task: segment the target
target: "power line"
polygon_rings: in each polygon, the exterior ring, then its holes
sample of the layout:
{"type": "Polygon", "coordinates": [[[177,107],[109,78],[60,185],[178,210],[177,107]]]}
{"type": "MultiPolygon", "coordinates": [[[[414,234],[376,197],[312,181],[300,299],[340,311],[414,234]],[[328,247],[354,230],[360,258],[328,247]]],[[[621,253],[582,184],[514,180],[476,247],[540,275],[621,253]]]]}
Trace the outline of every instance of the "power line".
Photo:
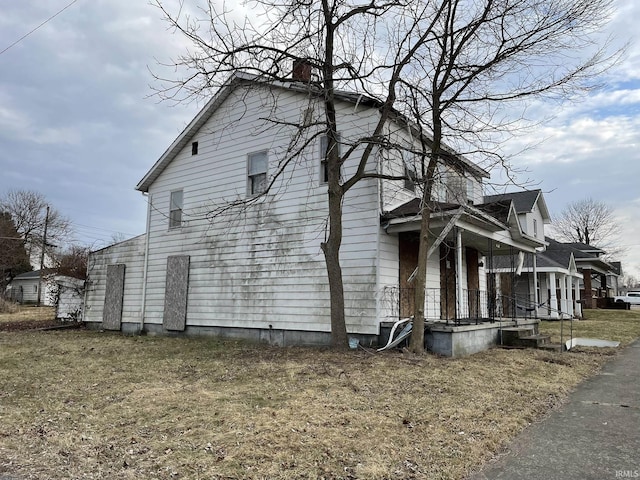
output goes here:
{"type": "Polygon", "coordinates": [[[79,0],[73,0],[73,1],[60,10],[37,26],[0,52],[0,55],[4,53],[17,44],[36,31],[57,16],[63,12],[77,2],[79,0]]]}

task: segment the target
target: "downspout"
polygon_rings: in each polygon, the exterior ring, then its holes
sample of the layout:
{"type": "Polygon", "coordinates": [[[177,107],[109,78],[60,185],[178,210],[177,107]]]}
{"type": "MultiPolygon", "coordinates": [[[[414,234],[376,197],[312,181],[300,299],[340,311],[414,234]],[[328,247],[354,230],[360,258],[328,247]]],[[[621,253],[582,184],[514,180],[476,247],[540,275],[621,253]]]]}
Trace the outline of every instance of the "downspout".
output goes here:
{"type": "Polygon", "coordinates": [[[149,254],[150,232],[151,209],[152,203],[152,196],[146,192],[142,192],[143,196],[147,197],[148,208],[147,210],[146,231],[145,246],[143,270],[143,281],[142,290],[140,328],[140,333],[144,332],[144,322],[146,310],[146,294],[147,280],[148,260],[149,254]]]}

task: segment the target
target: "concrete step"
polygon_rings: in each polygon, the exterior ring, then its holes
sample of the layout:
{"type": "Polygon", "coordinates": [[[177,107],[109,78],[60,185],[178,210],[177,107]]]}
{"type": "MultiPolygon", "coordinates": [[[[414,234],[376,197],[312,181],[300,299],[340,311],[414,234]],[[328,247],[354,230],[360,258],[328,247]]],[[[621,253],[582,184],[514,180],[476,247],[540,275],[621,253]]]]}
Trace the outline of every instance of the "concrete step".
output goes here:
{"type": "Polygon", "coordinates": [[[504,329],[502,333],[502,345],[505,346],[532,348],[539,348],[550,343],[550,335],[534,334],[532,328],[524,327],[515,327],[508,329],[504,329]]]}
{"type": "Polygon", "coordinates": [[[505,345],[520,346],[519,341],[520,338],[527,337],[534,335],[535,331],[533,327],[510,327],[502,329],[502,344],[505,345]]]}
{"type": "Polygon", "coordinates": [[[520,337],[519,341],[525,346],[529,346],[538,348],[546,344],[550,343],[550,336],[541,334],[529,335],[531,336],[520,337]]]}

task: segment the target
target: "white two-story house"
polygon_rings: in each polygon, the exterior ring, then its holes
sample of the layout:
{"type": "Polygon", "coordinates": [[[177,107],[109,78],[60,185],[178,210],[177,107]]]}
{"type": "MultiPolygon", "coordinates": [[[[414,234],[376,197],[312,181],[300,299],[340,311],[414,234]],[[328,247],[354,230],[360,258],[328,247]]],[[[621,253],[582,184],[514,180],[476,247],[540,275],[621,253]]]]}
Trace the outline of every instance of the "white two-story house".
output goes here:
{"type": "MultiPolygon", "coordinates": [[[[321,125],[324,115],[320,96],[304,81],[270,83],[239,73],[226,83],[180,134],[136,186],[149,204],[146,234],[93,253],[90,257],[84,320],[91,326],[124,331],[203,333],[246,338],[278,344],[328,344],[330,339],[329,291],[325,262],[320,246],[326,234],[328,216],[325,165],[326,142],[321,125]]],[[[367,171],[390,175],[407,175],[407,180],[364,179],[347,192],[343,206],[344,229],[341,256],[348,333],[368,344],[376,343],[385,323],[412,315],[412,274],[417,264],[417,242],[421,212],[419,187],[411,181],[419,167],[415,153],[419,148],[419,134],[399,115],[386,124],[387,146],[377,148],[367,171]]],[[[505,245],[518,251],[534,252],[545,240],[524,233],[512,202],[483,202],[483,183],[489,173],[463,157],[447,149],[442,155],[432,203],[432,236],[428,262],[427,315],[431,321],[496,319],[488,299],[484,261],[489,252],[496,256],[505,245]]],[[[338,93],[338,124],[341,154],[356,147],[341,168],[345,179],[354,173],[366,139],[379,119],[379,101],[352,93],[338,93]]]]}

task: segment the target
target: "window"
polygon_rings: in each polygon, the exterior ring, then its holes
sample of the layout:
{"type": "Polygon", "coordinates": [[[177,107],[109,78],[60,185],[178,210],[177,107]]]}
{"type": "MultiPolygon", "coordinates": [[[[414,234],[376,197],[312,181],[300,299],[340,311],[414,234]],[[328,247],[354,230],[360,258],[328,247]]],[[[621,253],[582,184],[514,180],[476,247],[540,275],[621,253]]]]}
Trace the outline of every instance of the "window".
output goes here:
{"type": "Polygon", "coordinates": [[[248,159],[248,182],[247,189],[249,195],[256,195],[265,191],[267,187],[267,174],[268,160],[267,151],[257,152],[258,153],[249,154],[248,159]]]}
{"type": "MultiPolygon", "coordinates": [[[[328,140],[328,136],[324,135],[320,137],[320,183],[325,185],[328,181],[328,165],[327,158],[328,140]]],[[[338,143],[338,155],[342,154],[341,153],[340,143],[338,143]]],[[[338,133],[337,141],[340,142],[340,134],[338,133]]]]}
{"type": "Polygon", "coordinates": [[[467,177],[467,193],[466,191],[467,199],[467,203],[473,205],[475,201],[476,195],[476,184],[475,179],[471,177],[467,177]]]}
{"type": "Polygon", "coordinates": [[[401,154],[403,163],[405,180],[404,178],[404,188],[412,192],[415,192],[416,185],[415,184],[417,178],[415,157],[413,153],[407,150],[401,150],[401,154]]]}
{"type": "Polygon", "coordinates": [[[33,292],[36,293],[38,292],[38,285],[33,285],[33,292]]]}
{"type": "Polygon", "coordinates": [[[170,197],[169,222],[169,227],[170,229],[182,227],[183,194],[183,191],[181,190],[171,192],[170,197]]]}
{"type": "Polygon", "coordinates": [[[533,219],[533,232],[535,237],[537,237],[538,233],[537,224],[537,219],[533,219]]]}
{"type": "Polygon", "coordinates": [[[198,142],[196,141],[194,142],[192,142],[192,149],[191,154],[193,155],[197,155],[198,153],[198,142]]]}

